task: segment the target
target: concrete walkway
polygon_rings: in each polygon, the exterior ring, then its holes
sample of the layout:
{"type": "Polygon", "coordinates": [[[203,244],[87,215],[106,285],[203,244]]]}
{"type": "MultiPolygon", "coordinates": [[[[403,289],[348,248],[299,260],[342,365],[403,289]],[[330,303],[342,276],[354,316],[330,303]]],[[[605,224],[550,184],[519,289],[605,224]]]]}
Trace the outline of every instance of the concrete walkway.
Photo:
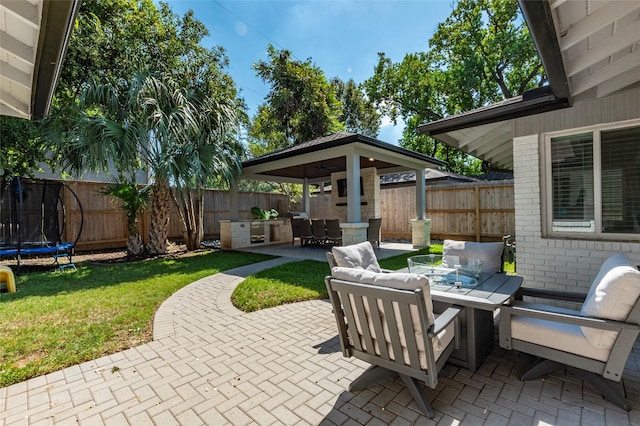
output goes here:
{"type": "Polygon", "coordinates": [[[386,381],[355,394],[347,391],[348,384],[367,367],[363,362],[342,358],[330,304],[326,301],[312,301],[287,305],[246,314],[235,309],[228,300],[233,288],[247,276],[261,270],[299,259],[279,258],[221,273],[202,279],[179,290],[160,307],[154,320],[154,341],[144,345],[0,389],[0,425],[220,425],[325,424],[329,425],[436,424],[547,424],[552,425],[607,424],[611,425],[640,424],[640,394],[638,360],[634,351],[624,382],[633,410],[628,413],[605,401],[591,388],[572,376],[551,376],[543,381],[521,382],[515,378],[529,358],[495,348],[476,373],[448,366],[449,377],[441,379],[437,390],[426,390],[437,416],[433,421],[420,415],[412,399],[400,381],[386,381]]]}

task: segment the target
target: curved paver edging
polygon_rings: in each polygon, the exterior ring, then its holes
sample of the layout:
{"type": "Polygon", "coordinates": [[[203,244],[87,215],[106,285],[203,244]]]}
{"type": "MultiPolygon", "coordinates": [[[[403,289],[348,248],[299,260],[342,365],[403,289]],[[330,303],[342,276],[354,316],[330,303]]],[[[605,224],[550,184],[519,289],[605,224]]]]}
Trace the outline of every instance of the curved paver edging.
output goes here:
{"type": "Polygon", "coordinates": [[[177,310],[186,303],[194,303],[193,295],[198,294],[201,301],[206,300],[216,303],[212,308],[219,310],[221,314],[232,316],[245,314],[231,303],[230,297],[237,285],[252,274],[287,263],[301,261],[302,259],[281,257],[235,268],[206,277],[189,284],[177,291],[161,304],[154,316],[153,333],[153,341],[167,337],[176,337],[176,322],[181,322],[177,310]]]}

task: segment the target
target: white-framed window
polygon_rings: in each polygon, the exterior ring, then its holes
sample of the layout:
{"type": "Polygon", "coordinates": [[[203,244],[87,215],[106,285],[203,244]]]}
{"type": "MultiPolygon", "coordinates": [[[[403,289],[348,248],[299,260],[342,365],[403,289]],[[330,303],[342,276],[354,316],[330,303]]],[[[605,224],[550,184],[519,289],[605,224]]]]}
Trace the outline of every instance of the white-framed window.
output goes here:
{"type": "Polygon", "coordinates": [[[561,234],[612,237],[619,239],[640,239],[640,122],[634,122],[554,133],[545,135],[546,175],[547,234],[556,235],[561,234]]]}

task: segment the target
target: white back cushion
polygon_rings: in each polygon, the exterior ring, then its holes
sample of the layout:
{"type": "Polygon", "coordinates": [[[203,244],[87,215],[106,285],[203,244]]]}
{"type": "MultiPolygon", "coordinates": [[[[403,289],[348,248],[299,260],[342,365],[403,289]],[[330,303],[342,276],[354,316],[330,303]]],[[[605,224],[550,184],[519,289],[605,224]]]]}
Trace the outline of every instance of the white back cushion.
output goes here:
{"type": "MultiPolygon", "coordinates": [[[[624,254],[618,253],[609,257],[603,264],[593,283],[581,310],[582,314],[589,316],[620,321],[625,321],[640,296],[640,272],[624,254]]],[[[612,348],[618,333],[614,331],[605,331],[586,327],[582,327],[582,331],[593,346],[600,348],[612,348]]]]}
{"type": "Polygon", "coordinates": [[[452,256],[458,256],[462,263],[471,259],[478,259],[482,261],[482,271],[486,273],[495,273],[501,271],[502,267],[502,255],[505,245],[501,242],[489,242],[485,243],[449,240],[444,240],[443,249],[443,257],[452,256]]]}
{"type": "MultiPolygon", "coordinates": [[[[378,273],[362,269],[335,267],[332,270],[332,277],[337,279],[365,284],[412,291],[419,288],[423,289],[429,325],[433,324],[435,320],[427,276],[405,273],[378,273]]],[[[420,363],[422,368],[427,369],[425,351],[424,338],[417,308],[416,306],[411,306],[411,318],[416,340],[417,348],[420,355],[420,363]]],[[[455,326],[453,321],[448,327],[432,339],[435,359],[439,358],[443,351],[453,339],[455,332],[455,326]]],[[[378,307],[380,311],[387,348],[391,358],[397,359],[389,339],[389,322],[383,319],[385,314],[383,305],[378,300],[378,307]]],[[[370,317],[371,312],[365,303],[365,312],[368,317],[366,321],[374,341],[374,350],[376,354],[380,355],[379,342],[379,337],[375,335],[374,327],[370,317]]],[[[407,347],[407,343],[403,328],[399,328],[398,332],[403,353],[404,362],[409,366],[410,362],[407,347]]],[[[360,337],[363,333],[361,320],[354,310],[357,333],[360,337]]],[[[403,324],[397,311],[395,315],[397,324],[403,324]]],[[[361,343],[366,349],[366,342],[361,338],[361,343]]],[[[350,334],[350,338],[358,338],[354,334],[350,334]]]]}
{"type": "Polygon", "coordinates": [[[339,267],[332,268],[332,277],[342,280],[356,282],[366,284],[412,291],[420,288],[424,293],[429,325],[434,323],[433,305],[431,300],[429,283],[427,277],[423,275],[406,273],[379,273],[362,269],[339,267]]]}
{"type": "Polygon", "coordinates": [[[336,265],[340,267],[363,269],[375,272],[382,272],[371,244],[367,241],[357,244],[345,246],[335,246],[332,248],[332,252],[336,265]]]}

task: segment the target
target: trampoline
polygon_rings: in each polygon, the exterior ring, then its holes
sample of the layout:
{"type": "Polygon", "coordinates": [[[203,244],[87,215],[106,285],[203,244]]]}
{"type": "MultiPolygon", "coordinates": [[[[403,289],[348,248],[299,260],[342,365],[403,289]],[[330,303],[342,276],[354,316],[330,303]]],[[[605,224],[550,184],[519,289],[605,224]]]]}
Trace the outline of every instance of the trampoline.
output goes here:
{"type": "Polygon", "coordinates": [[[23,181],[20,177],[15,177],[0,187],[0,259],[9,258],[17,258],[18,273],[20,269],[20,259],[25,256],[51,256],[56,264],[62,269],[66,267],[75,267],[72,261],[73,252],[81,233],[83,224],[83,216],[82,207],[78,197],[64,182],[40,179],[23,181]],[[80,223],[73,241],[63,241],[67,224],[67,212],[65,201],[76,201],[80,214],[80,223]],[[63,264],[59,263],[59,258],[67,258],[69,263],[63,264]]]}

